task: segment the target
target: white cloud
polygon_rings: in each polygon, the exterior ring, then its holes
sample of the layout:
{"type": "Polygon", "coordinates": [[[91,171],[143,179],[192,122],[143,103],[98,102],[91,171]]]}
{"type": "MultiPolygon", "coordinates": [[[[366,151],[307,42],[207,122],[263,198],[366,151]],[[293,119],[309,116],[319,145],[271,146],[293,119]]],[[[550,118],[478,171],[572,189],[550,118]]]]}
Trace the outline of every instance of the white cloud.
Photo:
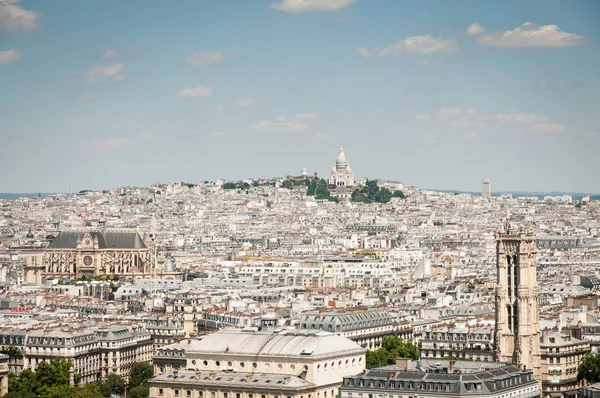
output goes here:
{"type": "Polygon", "coordinates": [[[235,102],[232,106],[236,108],[248,108],[252,107],[255,103],[258,96],[256,94],[251,97],[242,99],[241,99],[235,102]]]}
{"type": "Polygon", "coordinates": [[[77,100],[82,101],[86,101],[90,100],[94,98],[94,95],[90,92],[85,92],[83,93],[77,97],[77,100]]]}
{"type": "Polygon", "coordinates": [[[117,148],[126,146],[129,142],[127,138],[123,137],[113,137],[101,142],[100,141],[100,146],[104,148],[117,148]]]}
{"type": "Polygon", "coordinates": [[[414,119],[419,121],[428,120],[430,119],[430,115],[428,114],[416,114],[412,116],[414,119]]]}
{"type": "Polygon", "coordinates": [[[109,66],[102,66],[98,65],[93,67],[88,71],[86,76],[88,82],[120,81],[124,80],[124,67],[126,63],[122,62],[117,64],[109,66]]]}
{"type": "Polygon", "coordinates": [[[114,49],[109,49],[102,54],[102,58],[105,59],[112,59],[119,58],[122,56],[121,53],[114,49]]]}
{"type": "Polygon", "coordinates": [[[444,65],[443,62],[435,61],[424,61],[419,64],[423,67],[430,68],[435,68],[440,67],[444,65]]]}
{"type": "Polygon", "coordinates": [[[587,39],[576,34],[563,32],[555,25],[538,26],[530,22],[527,22],[522,25],[512,30],[493,32],[487,32],[481,25],[473,24],[467,29],[467,33],[476,36],[476,40],[479,45],[492,47],[513,48],[555,48],[577,46],[585,43],[587,39]]]}
{"type": "Polygon", "coordinates": [[[188,89],[184,89],[178,92],[177,95],[180,98],[186,99],[203,98],[211,97],[213,94],[213,90],[210,88],[202,86],[197,87],[188,89]]]}
{"type": "Polygon", "coordinates": [[[471,36],[476,35],[478,35],[484,33],[486,30],[483,26],[477,23],[472,23],[467,29],[466,34],[471,36]]]}
{"type": "Polygon", "coordinates": [[[282,0],[279,2],[275,2],[270,5],[271,9],[292,13],[318,12],[321,11],[337,11],[359,0],[282,0]]]}
{"type": "Polygon", "coordinates": [[[211,64],[222,62],[231,57],[232,56],[221,50],[215,50],[213,51],[201,52],[195,53],[185,58],[184,57],[184,62],[189,65],[192,66],[200,67],[211,64]]]}
{"type": "Polygon", "coordinates": [[[0,65],[6,65],[18,60],[22,58],[22,54],[20,51],[16,50],[9,50],[7,51],[0,51],[0,65]]]}
{"type": "Polygon", "coordinates": [[[161,140],[161,136],[155,133],[147,132],[143,132],[139,134],[138,133],[138,137],[142,140],[149,141],[157,141],[161,140]]]}
{"type": "Polygon", "coordinates": [[[414,36],[399,40],[395,43],[387,47],[381,47],[371,50],[362,48],[357,50],[358,54],[366,58],[376,56],[382,57],[392,55],[400,55],[409,53],[416,54],[429,54],[442,53],[444,54],[457,52],[458,47],[455,38],[445,39],[447,40],[436,38],[430,35],[425,35],[423,36],[414,36]]]}
{"type": "Polygon", "coordinates": [[[33,30],[38,27],[37,20],[42,16],[39,13],[21,8],[18,4],[20,0],[0,0],[0,33],[4,33],[25,32],[33,30]]]}
{"type": "Polygon", "coordinates": [[[584,134],[587,137],[599,137],[600,135],[600,131],[596,131],[594,132],[588,132],[584,134]]]}
{"type": "Polygon", "coordinates": [[[565,127],[557,123],[539,123],[533,125],[527,129],[527,132],[533,134],[555,134],[562,133],[565,127]]]}
{"type": "Polygon", "coordinates": [[[317,115],[315,114],[298,114],[291,116],[278,116],[273,120],[266,120],[250,126],[251,130],[266,132],[301,132],[306,130],[310,127],[308,123],[316,119],[317,115]]]}
{"type": "Polygon", "coordinates": [[[533,114],[517,113],[513,113],[509,114],[501,114],[495,115],[497,122],[502,125],[520,125],[536,123],[544,123],[550,121],[550,117],[533,114]]]}

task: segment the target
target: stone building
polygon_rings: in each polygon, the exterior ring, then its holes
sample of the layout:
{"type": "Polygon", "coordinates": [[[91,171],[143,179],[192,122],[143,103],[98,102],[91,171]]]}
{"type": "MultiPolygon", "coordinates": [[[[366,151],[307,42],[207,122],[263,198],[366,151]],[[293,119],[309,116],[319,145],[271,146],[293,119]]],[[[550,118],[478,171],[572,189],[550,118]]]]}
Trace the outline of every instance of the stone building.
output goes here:
{"type": "Polygon", "coordinates": [[[125,230],[113,231],[108,230],[104,231],[60,231],[57,236],[48,235],[49,245],[42,250],[44,255],[42,262],[28,263],[25,268],[25,280],[30,283],[43,284],[47,279],[60,278],[79,278],[84,276],[115,275],[124,279],[132,279],[142,277],[150,278],[153,261],[153,255],[137,232],[132,230],[125,230]]]}
{"type": "Polygon", "coordinates": [[[513,230],[511,226],[507,221],[504,232],[498,234],[496,250],[497,258],[497,284],[495,296],[496,309],[495,336],[496,361],[516,364],[520,368],[532,370],[534,379],[539,380],[541,371],[538,295],[536,264],[536,244],[531,234],[513,230]]]}
{"type": "Polygon", "coordinates": [[[343,377],[361,372],[365,365],[365,349],[348,339],[329,332],[317,330],[273,329],[272,325],[261,329],[222,330],[205,336],[200,340],[183,341],[171,347],[167,346],[159,349],[161,358],[154,357],[156,365],[165,364],[164,372],[150,382],[150,397],[257,398],[293,397],[304,398],[334,398],[343,377]],[[171,365],[167,365],[167,356],[172,356],[171,365]],[[171,354],[166,352],[173,347],[171,354]]]}
{"type": "Polygon", "coordinates": [[[8,365],[9,357],[8,355],[0,354],[0,396],[3,396],[8,393],[8,381],[9,367],[8,365]]]}
{"type": "Polygon", "coordinates": [[[127,379],[134,362],[148,362],[152,360],[153,347],[150,333],[141,326],[133,326],[110,326],[92,329],[68,327],[44,328],[36,329],[17,334],[3,331],[3,339],[14,343],[14,347],[22,355],[13,355],[19,362],[10,363],[10,370],[17,374],[26,368],[35,371],[41,362],[48,362],[53,358],[63,358],[70,361],[80,384],[96,382],[105,378],[110,373],[115,373],[127,379]]]}
{"type": "Polygon", "coordinates": [[[489,327],[457,327],[439,326],[423,332],[419,342],[419,349],[421,358],[435,358],[454,357],[462,359],[488,361],[492,361],[494,356],[493,343],[493,330],[489,327]]]}
{"type": "Polygon", "coordinates": [[[581,386],[577,379],[578,367],[583,356],[590,352],[590,344],[566,334],[550,331],[546,329],[542,331],[541,345],[541,369],[542,395],[554,397],[577,396],[578,390],[581,386]]]}
{"type": "Polygon", "coordinates": [[[392,314],[388,310],[378,309],[364,309],[360,310],[332,311],[309,311],[304,313],[297,328],[304,330],[324,330],[351,339],[361,346],[370,350],[375,350],[381,347],[384,336],[398,336],[405,339],[412,337],[412,328],[409,321],[403,321],[397,318],[397,314],[392,314]]]}
{"type": "Polygon", "coordinates": [[[351,187],[355,185],[354,174],[351,168],[346,159],[346,156],[343,148],[341,148],[336,161],[329,174],[328,185],[336,185],[336,188],[340,188],[351,187]]]}
{"type": "Polygon", "coordinates": [[[533,377],[532,371],[523,370],[511,364],[491,362],[459,361],[441,361],[437,360],[423,361],[398,360],[396,365],[388,366],[366,370],[357,375],[344,377],[342,385],[339,390],[339,398],[408,397],[430,398],[461,397],[504,398],[509,397],[532,398],[541,397],[537,382],[533,377]]]}

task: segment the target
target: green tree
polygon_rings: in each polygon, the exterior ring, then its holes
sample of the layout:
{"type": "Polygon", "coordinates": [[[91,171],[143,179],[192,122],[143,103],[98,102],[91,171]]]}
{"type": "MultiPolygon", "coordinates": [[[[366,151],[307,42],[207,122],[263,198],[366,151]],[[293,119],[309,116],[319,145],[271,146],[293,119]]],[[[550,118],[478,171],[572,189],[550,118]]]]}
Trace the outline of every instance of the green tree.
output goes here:
{"type": "Polygon", "coordinates": [[[366,356],[366,367],[369,368],[384,366],[394,364],[397,358],[405,358],[418,359],[418,349],[411,339],[405,340],[397,336],[385,336],[383,339],[383,343],[380,349],[373,351],[367,351],[366,356]]]}
{"type": "Polygon", "coordinates": [[[138,362],[133,365],[130,373],[129,386],[132,389],[139,386],[147,386],[147,382],[154,376],[154,370],[153,366],[149,363],[145,362],[138,362]]]}
{"type": "Polygon", "coordinates": [[[71,398],[104,398],[100,388],[99,384],[88,384],[84,386],[76,389],[73,394],[71,398]]]}
{"type": "Polygon", "coordinates": [[[236,184],[232,182],[228,182],[223,185],[223,189],[229,190],[230,189],[234,189],[236,188],[236,184]]]}
{"type": "Polygon", "coordinates": [[[44,392],[40,394],[40,398],[72,398],[75,390],[75,387],[68,385],[62,384],[54,385],[46,388],[44,392]]]}
{"type": "Polygon", "coordinates": [[[577,377],[578,381],[584,381],[591,384],[596,383],[600,381],[600,355],[594,355],[590,353],[586,353],[582,359],[578,368],[578,372],[577,377]]]}
{"type": "Polygon", "coordinates": [[[403,192],[399,190],[395,190],[392,195],[392,197],[397,197],[403,199],[405,199],[406,198],[403,192]]]}
{"type": "Polygon", "coordinates": [[[102,384],[100,388],[103,396],[107,398],[114,394],[120,395],[124,394],[125,390],[125,383],[122,377],[114,373],[110,373],[107,378],[102,384]]]}
{"type": "Polygon", "coordinates": [[[284,182],[283,180],[282,187],[284,188],[292,190],[294,186],[294,183],[290,180],[285,180],[284,182]]]}
{"type": "Polygon", "coordinates": [[[30,392],[24,392],[10,391],[10,392],[6,394],[1,398],[37,398],[37,397],[34,393],[30,392]]]}
{"type": "Polygon", "coordinates": [[[9,392],[30,393],[35,393],[38,389],[39,384],[36,375],[36,373],[29,369],[25,369],[17,376],[11,373],[8,377],[9,379],[9,392]]]}
{"type": "Polygon", "coordinates": [[[140,385],[131,389],[128,394],[128,398],[148,398],[149,396],[149,388],[145,386],[140,385]]]}

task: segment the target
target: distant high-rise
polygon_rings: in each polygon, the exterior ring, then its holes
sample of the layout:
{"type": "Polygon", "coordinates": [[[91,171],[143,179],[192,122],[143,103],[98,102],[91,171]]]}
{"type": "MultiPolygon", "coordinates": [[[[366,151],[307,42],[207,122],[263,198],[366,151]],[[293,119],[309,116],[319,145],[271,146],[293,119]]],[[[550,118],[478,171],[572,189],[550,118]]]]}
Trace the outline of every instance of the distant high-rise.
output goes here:
{"type": "Polygon", "coordinates": [[[490,198],[491,196],[491,184],[490,179],[483,179],[482,186],[482,197],[486,198],[490,198]]]}
{"type": "Polygon", "coordinates": [[[534,378],[539,381],[541,366],[539,318],[537,276],[536,271],[536,245],[531,233],[524,233],[520,230],[515,232],[507,220],[503,233],[499,233],[497,239],[497,284],[495,297],[496,311],[495,334],[494,339],[496,360],[502,362],[510,362],[520,367],[533,371],[534,378]]]}

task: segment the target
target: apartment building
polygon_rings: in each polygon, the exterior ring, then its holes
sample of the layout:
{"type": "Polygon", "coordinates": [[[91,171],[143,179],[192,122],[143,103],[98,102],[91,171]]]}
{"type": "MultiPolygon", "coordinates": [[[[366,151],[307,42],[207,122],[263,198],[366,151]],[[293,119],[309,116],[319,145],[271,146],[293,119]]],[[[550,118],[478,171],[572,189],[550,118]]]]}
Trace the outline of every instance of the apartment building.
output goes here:
{"type": "Polygon", "coordinates": [[[435,326],[428,330],[422,332],[419,344],[419,349],[421,358],[443,358],[450,357],[463,359],[487,361],[492,361],[494,357],[493,342],[493,331],[491,327],[484,327],[466,326],[462,327],[446,326],[435,326]]]}

